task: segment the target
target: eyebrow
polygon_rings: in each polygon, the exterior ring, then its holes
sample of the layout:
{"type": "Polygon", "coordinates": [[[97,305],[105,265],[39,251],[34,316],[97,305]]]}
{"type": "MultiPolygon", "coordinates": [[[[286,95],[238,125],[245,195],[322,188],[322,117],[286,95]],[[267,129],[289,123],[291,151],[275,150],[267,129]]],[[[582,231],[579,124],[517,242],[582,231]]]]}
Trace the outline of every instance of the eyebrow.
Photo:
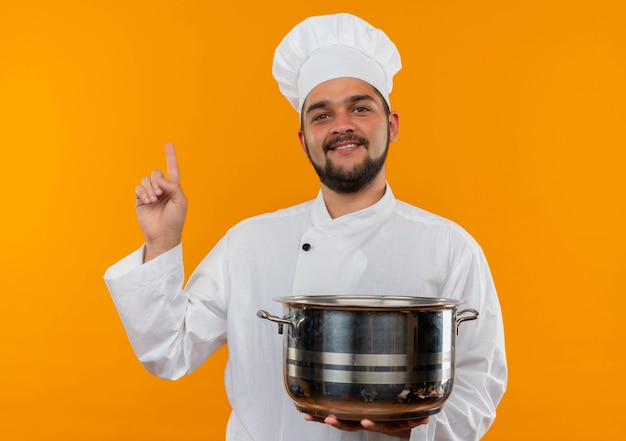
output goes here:
{"type": "MultiPolygon", "coordinates": [[[[366,100],[375,102],[374,97],[368,94],[361,94],[357,95],[353,95],[349,96],[344,99],[344,103],[349,104],[353,104],[357,102],[366,100]]],[[[330,106],[331,102],[330,100],[323,100],[316,102],[307,107],[306,113],[307,115],[317,109],[324,108],[330,106]]]]}

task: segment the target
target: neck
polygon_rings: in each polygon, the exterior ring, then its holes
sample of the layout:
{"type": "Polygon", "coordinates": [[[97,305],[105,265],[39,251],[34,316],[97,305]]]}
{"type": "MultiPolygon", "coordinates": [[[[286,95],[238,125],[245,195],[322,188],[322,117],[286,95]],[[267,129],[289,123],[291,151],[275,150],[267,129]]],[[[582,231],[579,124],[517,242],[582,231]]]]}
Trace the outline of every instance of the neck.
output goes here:
{"type": "Polygon", "coordinates": [[[322,184],[321,190],[328,212],[333,219],[361,210],[373,205],[381,199],[385,193],[386,187],[386,180],[385,175],[382,171],[368,187],[353,193],[338,193],[334,191],[322,184]]]}

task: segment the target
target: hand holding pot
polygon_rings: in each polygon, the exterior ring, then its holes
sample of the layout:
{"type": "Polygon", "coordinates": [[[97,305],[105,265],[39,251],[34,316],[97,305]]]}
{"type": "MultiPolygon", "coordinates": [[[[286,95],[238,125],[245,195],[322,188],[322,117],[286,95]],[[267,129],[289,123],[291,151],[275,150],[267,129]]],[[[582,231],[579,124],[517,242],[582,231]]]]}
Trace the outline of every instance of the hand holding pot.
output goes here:
{"type": "Polygon", "coordinates": [[[425,424],[429,423],[429,417],[407,420],[379,421],[375,422],[368,419],[364,419],[360,421],[349,421],[337,419],[334,415],[330,415],[324,418],[315,417],[309,414],[304,414],[304,420],[328,424],[340,430],[349,431],[365,430],[382,433],[391,436],[395,436],[401,438],[409,439],[411,430],[416,427],[425,424]]]}

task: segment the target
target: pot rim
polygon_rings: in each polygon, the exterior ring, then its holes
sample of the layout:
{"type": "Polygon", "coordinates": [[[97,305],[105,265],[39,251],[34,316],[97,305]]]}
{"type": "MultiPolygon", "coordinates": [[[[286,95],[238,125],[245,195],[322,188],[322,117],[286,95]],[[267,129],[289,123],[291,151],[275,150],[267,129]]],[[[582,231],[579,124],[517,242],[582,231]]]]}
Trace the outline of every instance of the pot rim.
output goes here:
{"type": "Polygon", "coordinates": [[[296,296],[277,297],[272,300],[288,305],[298,307],[324,309],[374,310],[395,311],[420,310],[443,309],[453,308],[465,302],[460,300],[448,298],[436,298],[411,296],[381,295],[300,295],[296,296]]]}

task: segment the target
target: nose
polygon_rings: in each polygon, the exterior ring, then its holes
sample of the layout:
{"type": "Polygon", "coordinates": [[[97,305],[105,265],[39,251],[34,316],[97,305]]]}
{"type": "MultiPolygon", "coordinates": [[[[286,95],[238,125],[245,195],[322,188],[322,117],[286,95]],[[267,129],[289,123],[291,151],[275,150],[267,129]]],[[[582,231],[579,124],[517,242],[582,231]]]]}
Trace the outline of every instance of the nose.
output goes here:
{"type": "Polygon", "coordinates": [[[331,127],[332,134],[352,133],[355,129],[354,123],[347,112],[337,112],[334,117],[332,126],[331,127]]]}

